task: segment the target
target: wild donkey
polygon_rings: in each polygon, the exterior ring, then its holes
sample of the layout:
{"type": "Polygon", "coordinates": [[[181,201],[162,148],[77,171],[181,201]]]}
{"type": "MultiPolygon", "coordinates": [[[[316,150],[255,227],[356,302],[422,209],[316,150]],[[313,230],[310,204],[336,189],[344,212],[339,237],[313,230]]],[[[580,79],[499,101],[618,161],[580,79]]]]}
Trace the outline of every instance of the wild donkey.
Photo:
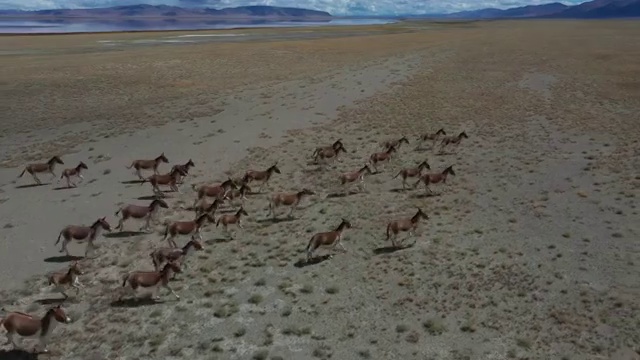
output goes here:
{"type": "Polygon", "coordinates": [[[106,220],[106,216],[98,219],[90,226],[69,225],[63,228],[60,232],[55,245],[57,245],[62,237],[63,239],[62,247],[60,252],[66,252],[66,256],[70,256],[67,246],[68,243],[74,240],[81,242],[87,240],[87,244],[85,252],[85,257],[88,257],[89,251],[95,250],[94,242],[101,230],[111,231],[111,227],[106,220]]]}
{"type": "MultiPolygon", "coordinates": [[[[342,234],[346,229],[353,227],[350,222],[344,219],[342,219],[341,223],[334,231],[317,233],[312,236],[306,248],[307,258],[307,262],[311,261],[313,257],[313,252],[319,248],[325,249],[327,248],[334,249],[339,246],[344,253],[348,250],[341,244],[342,234]]],[[[329,256],[331,259],[332,255],[329,256]]]]}
{"type": "Polygon", "coordinates": [[[274,219],[276,216],[276,208],[282,206],[289,206],[290,210],[288,216],[288,218],[292,216],[293,212],[297,207],[303,197],[309,195],[314,195],[314,192],[305,188],[300,191],[292,193],[277,193],[272,195],[269,201],[269,213],[266,215],[273,215],[274,219]]]}
{"type": "Polygon", "coordinates": [[[174,168],[170,173],[166,174],[156,174],[152,175],[145,179],[140,183],[141,185],[148,181],[152,186],[152,190],[156,196],[164,196],[164,193],[160,190],[159,185],[169,186],[172,191],[180,193],[177,183],[179,176],[185,176],[186,174],[179,168],[174,168]]]}
{"type": "Polygon", "coordinates": [[[76,184],[71,182],[70,178],[74,176],[77,176],[80,180],[80,181],[84,180],[84,178],[81,173],[82,169],[88,170],[88,166],[85,163],[81,162],[74,168],[72,168],[64,169],[61,175],[60,179],[65,178],[67,183],[67,187],[71,188],[72,187],[76,187],[76,184]]]}
{"type": "Polygon", "coordinates": [[[68,296],[65,292],[65,288],[68,287],[74,288],[76,291],[76,295],[79,294],[80,287],[83,287],[79,280],[79,275],[83,275],[83,273],[80,269],[77,262],[73,262],[67,271],[59,272],[54,272],[47,276],[48,285],[51,286],[53,285],[54,290],[60,291],[66,300],[68,296]]]}
{"type": "MultiPolygon", "coordinates": [[[[135,271],[124,275],[122,279],[123,281],[122,286],[123,288],[129,284],[129,292],[132,292],[136,295],[138,288],[152,288],[152,300],[160,300],[159,291],[162,286],[167,289],[178,299],[180,299],[179,295],[169,286],[169,283],[172,273],[182,273],[180,266],[173,262],[168,262],[161,271],[135,271]]],[[[119,298],[120,302],[125,294],[123,293],[119,298]]]]}
{"type": "Polygon", "coordinates": [[[245,174],[242,180],[243,184],[248,184],[251,182],[260,182],[261,184],[257,192],[261,192],[262,188],[267,185],[273,173],[281,174],[280,170],[277,166],[277,162],[265,170],[248,170],[245,174]]]}
{"type": "Polygon", "coordinates": [[[428,164],[426,160],[425,160],[416,167],[402,169],[398,174],[393,177],[394,179],[401,175],[402,179],[402,183],[403,189],[404,191],[406,188],[406,179],[410,177],[414,177],[419,176],[422,174],[423,169],[430,169],[430,165],[428,164]]]}
{"type": "Polygon", "coordinates": [[[21,312],[8,312],[3,308],[0,312],[7,314],[0,320],[0,326],[3,326],[7,332],[7,344],[12,344],[14,348],[18,349],[19,347],[14,338],[17,334],[24,338],[36,338],[40,341],[35,351],[40,351],[44,353],[48,353],[48,343],[52,333],[58,323],[62,323],[69,324],[71,320],[60,305],[49,309],[42,318],[21,312]]]}
{"type": "MultiPolygon", "coordinates": [[[[188,173],[191,167],[195,167],[194,163],[190,158],[185,164],[181,164],[175,165],[171,168],[171,172],[172,171],[176,169],[179,169],[181,174],[183,173],[188,175],[188,173]]],[[[183,179],[179,176],[177,180],[177,183],[182,183],[183,179]]]]}
{"type": "Polygon", "coordinates": [[[160,163],[169,163],[169,161],[163,152],[162,154],[154,159],[148,160],[135,160],[126,168],[129,169],[133,168],[136,170],[135,172],[139,179],[144,180],[144,178],[141,173],[141,170],[153,170],[153,174],[159,174],[158,169],[160,163]]]}
{"type": "Polygon", "coordinates": [[[456,175],[453,169],[453,164],[445,169],[440,173],[431,174],[427,173],[428,174],[421,175],[417,182],[413,186],[415,189],[419,183],[423,182],[425,186],[425,191],[428,191],[429,195],[433,193],[429,186],[431,184],[437,184],[439,183],[446,184],[447,175],[450,174],[454,176],[456,175]]]}
{"type": "Polygon", "coordinates": [[[369,161],[373,166],[376,173],[378,172],[378,168],[377,167],[378,163],[386,162],[388,163],[391,159],[392,153],[396,152],[398,150],[393,146],[389,146],[385,152],[379,152],[371,154],[369,158],[369,161]]]}
{"type": "Polygon", "coordinates": [[[23,170],[18,177],[22,177],[26,172],[31,175],[38,185],[42,184],[36,174],[39,173],[43,173],[47,172],[51,174],[54,180],[56,176],[54,170],[56,164],[64,164],[60,157],[54,155],[48,162],[44,163],[37,163],[27,164],[23,170]]]}
{"type": "Polygon", "coordinates": [[[463,138],[468,138],[468,137],[465,131],[464,131],[455,136],[447,136],[443,137],[443,138],[440,145],[440,152],[442,152],[446,146],[451,145],[455,146],[457,150],[457,148],[460,144],[463,138]]]}
{"type": "Polygon", "coordinates": [[[161,207],[162,208],[168,209],[168,204],[164,201],[160,199],[154,199],[149,205],[145,206],[130,204],[126,205],[118,210],[115,215],[121,214],[121,218],[116,229],[120,231],[123,231],[124,222],[130,218],[138,220],[145,219],[145,225],[139,229],[149,232],[150,228],[150,223],[161,207]]]}
{"type": "Polygon", "coordinates": [[[175,221],[167,224],[166,226],[163,240],[167,240],[170,246],[177,247],[177,245],[174,240],[175,237],[179,235],[190,235],[193,240],[196,236],[202,241],[201,231],[204,226],[206,221],[211,223],[215,222],[214,218],[207,213],[200,215],[197,219],[190,221],[175,221]]]}
{"type": "MultiPolygon", "coordinates": [[[[392,221],[388,223],[386,230],[386,242],[391,238],[391,239],[393,247],[398,247],[396,240],[399,232],[409,231],[408,237],[413,236],[417,228],[420,219],[429,219],[428,215],[423,212],[419,207],[418,210],[414,216],[410,218],[403,218],[392,221]]],[[[400,242],[402,243],[405,239],[400,242]]]]}
{"type": "Polygon", "coordinates": [[[199,201],[206,197],[213,197],[222,199],[226,195],[230,189],[237,189],[237,186],[233,180],[230,178],[219,184],[209,185],[208,184],[200,185],[199,187],[192,183],[192,187],[197,193],[197,197],[194,202],[193,207],[195,208],[199,201]]]}
{"type": "Polygon", "coordinates": [[[340,152],[348,152],[344,147],[341,140],[337,140],[333,145],[329,146],[321,147],[317,147],[314,151],[312,155],[313,159],[316,164],[321,160],[325,161],[328,159],[337,159],[340,152]]]}
{"type": "Polygon", "coordinates": [[[167,262],[176,262],[186,269],[187,267],[185,261],[187,256],[192,253],[192,249],[196,251],[201,251],[204,249],[202,245],[199,241],[192,239],[186,245],[181,248],[169,247],[162,247],[155,250],[150,254],[154,266],[156,271],[160,270],[160,266],[167,262]]]}
{"type": "Polygon", "coordinates": [[[428,132],[421,135],[418,138],[419,143],[417,148],[416,149],[426,141],[431,140],[432,142],[432,148],[435,148],[436,143],[440,135],[446,136],[447,135],[445,131],[441,127],[437,132],[433,133],[428,132]]]}

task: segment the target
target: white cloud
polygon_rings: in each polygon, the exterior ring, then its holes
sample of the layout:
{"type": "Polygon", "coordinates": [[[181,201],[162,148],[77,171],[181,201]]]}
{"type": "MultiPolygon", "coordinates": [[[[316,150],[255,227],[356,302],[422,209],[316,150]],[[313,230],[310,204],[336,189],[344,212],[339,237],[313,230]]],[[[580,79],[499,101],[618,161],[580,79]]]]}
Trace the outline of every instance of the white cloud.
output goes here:
{"type": "MultiPolygon", "coordinates": [[[[0,0],[0,9],[14,9],[31,10],[48,9],[105,7],[119,5],[130,5],[142,3],[157,5],[161,4],[193,7],[200,6],[216,8],[252,5],[264,5],[296,7],[327,11],[334,15],[355,15],[376,14],[383,15],[444,13],[485,8],[508,8],[529,5],[535,5],[553,2],[553,0],[403,0],[0,0]]],[[[583,2],[584,0],[566,0],[561,2],[569,5],[583,2]]]]}

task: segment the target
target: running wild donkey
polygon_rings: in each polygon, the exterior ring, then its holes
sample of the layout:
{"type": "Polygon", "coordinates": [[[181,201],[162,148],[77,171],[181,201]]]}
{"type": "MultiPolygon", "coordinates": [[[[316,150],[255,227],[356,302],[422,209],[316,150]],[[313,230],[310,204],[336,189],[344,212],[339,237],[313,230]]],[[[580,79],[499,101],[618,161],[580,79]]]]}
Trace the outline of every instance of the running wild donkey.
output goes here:
{"type": "Polygon", "coordinates": [[[13,344],[14,348],[19,348],[15,338],[16,335],[26,338],[37,338],[39,341],[38,347],[36,347],[36,351],[40,351],[45,353],[49,352],[47,346],[52,333],[55,328],[57,323],[62,323],[69,324],[71,321],[62,307],[59,305],[49,309],[42,318],[32,315],[20,312],[6,312],[3,308],[0,313],[7,313],[4,317],[0,318],[0,326],[3,326],[7,332],[7,343],[13,344]]]}
{"type": "Polygon", "coordinates": [[[87,244],[85,252],[85,257],[87,257],[90,251],[94,251],[95,247],[94,242],[99,234],[100,230],[105,230],[110,232],[111,228],[105,217],[103,217],[98,219],[90,226],[68,225],[61,230],[55,245],[57,245],[62,237],[63,239],[62,247],[60,252],[66,252],[66,256],[70,256],[69,252],[67,248],[68,243],[74,240],[81,242],[87,240],[87,244]]]}
{"type": "Polygon", "coordinates": [[[150,159],[134,160],[127,169],[135,168],[135,172],[139,179],[144,180],[144,178],[141,173],[141,170],[153,170],[153,174],[158,174],[158,168],[161,163],[167,163],[169,162],[163,151],[163,153],[154,159],[150,159]]]}
{"type": "Polygon", "coordinates": [[[41,173],[49,173],[52,175],[52,179],[55,179],[56,175],[55,176],[54,169],[56,164],[64,164],[60,157],[54,155],[48,162],[44,163],[37,163],[27,164],[24,169],[20,174],[19,177],[22,177],[26,172],[31,175],[38,185],[42,184],[40,180],[36,174],[41,173]]]}

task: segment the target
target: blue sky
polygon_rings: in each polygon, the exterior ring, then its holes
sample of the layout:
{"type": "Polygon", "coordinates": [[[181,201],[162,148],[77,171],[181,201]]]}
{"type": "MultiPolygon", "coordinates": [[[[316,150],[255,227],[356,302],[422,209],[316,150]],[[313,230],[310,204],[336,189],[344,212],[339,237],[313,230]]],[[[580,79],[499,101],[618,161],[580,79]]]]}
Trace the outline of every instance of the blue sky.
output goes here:
{"type": "MultiPolygon", "coordinates": [[[[335,15],[362,14],[378,14],[382,15],[401,14],[445,13],[491,7],[500,8],[508,8],[520,6],[542,4],[555,1],[551,0],[400,0],[263,0],[259,1],[253,0],[0,0],[0,9],[12,9],[31,10],[65,8],[80,8],[103,7],[122,5],[129,5],[143,3],[157,5],[162,4],[186,7],[205,7],[218,8],[251,5],[264,5],[298,7],[327,11],[335,15]]],[[[583,2],[585,0],[566,0],[561,2],[568,5],[583,2]]]]}

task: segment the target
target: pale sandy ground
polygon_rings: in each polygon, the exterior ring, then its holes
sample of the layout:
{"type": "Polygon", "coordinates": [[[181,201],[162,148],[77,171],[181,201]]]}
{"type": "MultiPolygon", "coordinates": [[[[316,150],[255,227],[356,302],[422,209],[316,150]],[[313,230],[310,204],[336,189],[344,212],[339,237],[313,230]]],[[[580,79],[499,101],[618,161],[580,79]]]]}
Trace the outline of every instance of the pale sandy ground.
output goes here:
{"type": "MultiPolygon", "coordinates": [[[[159,223],[153,235],[100,238],[100,258],[83,262],[85,290],[65,304],[75,322],[57,328],[52,338],[50,359],[368,359],[638,359],[640,350],[639,227],[637,201],[640,168],[637,119],[640,100],[638,30],[632,23],[532,22],[498,22],[452,30],[340,40],[344,63],[326,70],[320,67],[336,60],[317,62],[316,73],[243,89],[234,83],[235,98],[221,97],[212,107],[224,111],[194,120],[183,119],[120,136],[101,128],[101,135],[62,158],[71,165],[90,156],[88,179],[76,189],[53,191],[50,186],[15,189],[29,179],[14,181],[20,167],[2,169],[2,219],[6,219],[1,254],[3,288],[12,288],[33,274],[21,290],[2,292],[3,307],[41,314],[52,297],[38,273],[66,266],[41,261],[58,255],[53,243],[60,227],[70,222],[87,223],[105,214],[114,226],[117,203],[146,203],[137,197],[151,195],[150,186],[120,184],[133,176],[125,167],[133,158],[150,157],[164,150],[173,165],[192,158],[197,165],[179,194],[169,194],[170,210],[163,212],[162,219],[187,219],[193,215],[176,207],[194,201],[190,184],[224,179],[226,171],[235,176],[250,168],[263,168],[278,160],[282,174],[273,176],[269,191],[313,188],[318,194],[304,202],[294,219],[274,222],[266,219],[265,194],[252,195],[246,205],[250,216],[234,240],[228,241],[221,230],[210,226],[204,234],[206,250],[190,259],[191,267],[172,284],[182,298],[178,303],[168,293],[160,304],[115,302],[124,272],[152,268],[147,253],[162,244],[159,223]],[[367,192],[336,197],[338,173],[358,169],[382,140],[406,134],[411,140],[391,163],[367,179],[367,192]],[[342,217],[355,224],[344,240],[348,252],[311,266],[300,266],[304,247],[312,233],[333,229],[342,217]],[[434,172],[453,163],[456,173],[447,186],[433,187],[438,196],[425,197],[422,189],[400,192],[401,181],[391,178],[403,167],[416,164],[427,158],[434,172]],[[412,248],[391,252],[384,240],[384,226],[389,219],[411,215],[419,205],[432,217],[419,230],[412,248]],[[443,127],[452,135],[464,129],[469,135],[455,153],[438,154],[430,149],[415,149],[415,135],[443,127]],[[349,153],[340,161],[322,170],[308,163],[313,147],[326,144],[341,137],[349,153]]],[[[92,128],[69,115],[70,128],[32,130],[2,143],[7,164],[45,153],[23,151],[35,131],[47,138],[92,128]]],[[[339,45],[321,40],[310,45],[289,45],[288,52],[300,46],[289,67],[303,74],[302,61],[308,64],[339,45]]],[[[6,359],[28,359],[26,352],[0,352],[6,359]]],[[[20,124],[7,119],[8,128],[17,129],[20,124]]],[[[271,72],[281,71],[282,64],[273,63],[271,72]]],[[[74,245],[72,252],[80,255],[84,248],[74,245]]],[[[146,60],[120,58],[121,63],[146,60]]],[[[41,148],[62,149],[48,143],[41,148]]]]}

